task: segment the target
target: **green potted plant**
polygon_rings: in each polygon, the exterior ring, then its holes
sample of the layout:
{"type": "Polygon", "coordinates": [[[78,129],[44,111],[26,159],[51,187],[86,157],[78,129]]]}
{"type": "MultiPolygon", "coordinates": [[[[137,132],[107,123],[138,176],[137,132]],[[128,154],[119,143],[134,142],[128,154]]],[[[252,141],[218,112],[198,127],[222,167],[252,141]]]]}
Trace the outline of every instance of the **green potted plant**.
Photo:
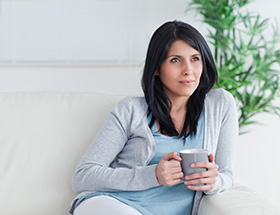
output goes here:
{"type": "Polygon", "coordinates": [[[252,118],[257,114],[265,112],[276,114],[280,117],[280,108],[274,104],[276,98],[280,96],[279,78],[280,54],[280,35],[277,27],[269,23],[269,19],[262,19],[258,13],[247,11],[245,6],[249,4],[250,0],[190,0],[190,8],[195,10],[201,14],[204,22],[209,26],[209,42],[213,45],[214,51],[214,56],[219,75],[218,86],[228,90],[236,99],[239,111],[239,119],[240,133],[245,133],[244,127],[248,125],[257,122],[252,118]],[[264,36],[266,32],[270,32],[270,37],[264,36]]]}

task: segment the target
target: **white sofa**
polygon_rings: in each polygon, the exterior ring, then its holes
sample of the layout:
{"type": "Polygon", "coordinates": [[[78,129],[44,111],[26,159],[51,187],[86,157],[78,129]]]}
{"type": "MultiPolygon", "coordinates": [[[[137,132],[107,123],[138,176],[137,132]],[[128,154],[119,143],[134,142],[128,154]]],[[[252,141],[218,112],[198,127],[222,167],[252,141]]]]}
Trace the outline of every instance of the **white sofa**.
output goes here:
{"type": "MultiPolygon", "coordinates": [[[[109,112],[123,96],[118,96],[84,93],[42,92],[9,92],[0,93],[0,215],[59,215],[68,214],[66,208],[76,194],[71,189],[71,178],[77,163],[107,117],[109,112]]],[[[233,189],[215,196],[205,196],[200,204],[199,215],[265,215],[280,214],[279,208],[270,200],[237,180],[233,189]]]]}

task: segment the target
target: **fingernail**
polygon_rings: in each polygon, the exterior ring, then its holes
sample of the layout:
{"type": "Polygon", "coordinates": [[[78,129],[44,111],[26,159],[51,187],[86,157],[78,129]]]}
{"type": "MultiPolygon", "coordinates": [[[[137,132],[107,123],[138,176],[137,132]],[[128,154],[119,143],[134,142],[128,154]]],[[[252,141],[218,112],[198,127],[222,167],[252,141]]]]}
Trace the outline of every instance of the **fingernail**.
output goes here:
{"type": "Polygon", "coordinates": [[[195,167],[195,165],[193,164],[191,164],[191,167],[195,167]]]}

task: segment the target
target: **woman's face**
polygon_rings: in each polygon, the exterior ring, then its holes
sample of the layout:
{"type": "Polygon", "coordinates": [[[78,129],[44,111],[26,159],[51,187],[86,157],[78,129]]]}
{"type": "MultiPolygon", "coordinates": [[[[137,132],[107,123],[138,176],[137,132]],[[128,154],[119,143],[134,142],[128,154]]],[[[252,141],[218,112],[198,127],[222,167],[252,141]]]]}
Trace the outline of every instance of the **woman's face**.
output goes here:
{"type": "Polygon", "coordinates": [[[176,40],[171,46],[168,52],[167,57],[162,63],[160,67],[160,70],[155,73],[158,75],[163,85],[164,92],[168,96],[171,101],[178,98],[185,98],[188,100],[189,98],[197,88],[199,84],[203,68],[201,57],[200,53],[196,49],[192,48],[189,44],[182,40],[176,40]]]}

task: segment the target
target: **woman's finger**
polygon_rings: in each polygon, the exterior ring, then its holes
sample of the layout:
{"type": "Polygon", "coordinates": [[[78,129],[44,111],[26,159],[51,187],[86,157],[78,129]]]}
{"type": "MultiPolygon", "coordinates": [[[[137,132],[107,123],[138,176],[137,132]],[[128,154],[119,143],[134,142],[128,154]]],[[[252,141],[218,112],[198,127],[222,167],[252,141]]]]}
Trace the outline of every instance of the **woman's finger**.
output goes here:
{"type": "Polygon", "coordinates": [[[190,166],[193,168],[204,168],[207,170],[205,171],[199,172],[188,175],[185,178],[185,182],[184,182],[188,187],[189,189],[199,191],[199,190],[208,191],[214,188],[216,181],[216,179],[219,174],[218,170],[218,166],[214,161],[214,155],[210,153],[209,158],[209,162],[200,162],[194,163],[190,166]]]}

